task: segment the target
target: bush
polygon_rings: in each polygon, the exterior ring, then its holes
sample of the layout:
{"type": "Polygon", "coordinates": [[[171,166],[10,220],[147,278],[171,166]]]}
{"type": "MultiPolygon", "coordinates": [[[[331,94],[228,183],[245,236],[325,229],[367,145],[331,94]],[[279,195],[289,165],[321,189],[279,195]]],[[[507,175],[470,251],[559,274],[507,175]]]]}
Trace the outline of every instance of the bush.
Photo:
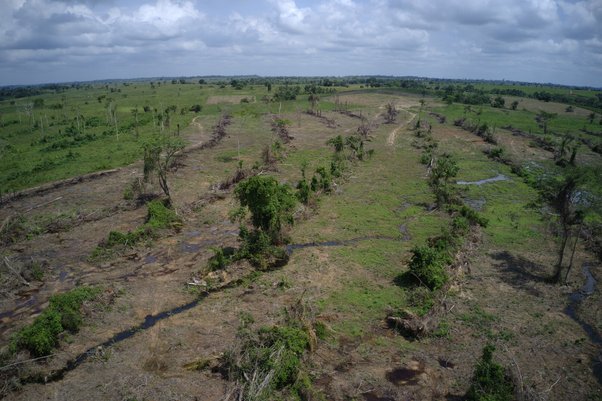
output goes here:
{"type": "Polygon", "coordinates": [[[409,265],[409,270],[412,275],[424,285],[433,290],[439,289],[447,282],[448,278],[445,268],[446,263],[448,258],[439,250],[434,247],[428,246],[417,246],[412,249],[412,256],[409,265]]]}
{"type": "Polygon", "coordinates": [[[241,247],[234,258],[241,259],[246,259],[254,266],[261,270],[266,270],[272,266],[277,266],[285,264],[288,260],[288,256],[285,251],[281,248],[272,244],[272,240],[270,236],[261,230],[255,230],[249,231],[246,227],[241,226],[239,235],[242,241],[241,247]]]}
{"type": "Polygon", "coordinates": [[[497,147],[490,149],[488,153],[488,156],[493,159],[502,159],[502,158],[504,154],[504,149],[500,147],[497,147]]]}
{"type": "Polygon", "coordinates": [[[292,389],[294,394],[298,389],[296,385],[299,378],[306,383],[300,388],[307,389],[312,385],[306,378],[300,377],[301,356],[309,348],[310,340],[308,333],[293,321],[281,326],[264,327],[256,332],[251,327],[252,321],[242,322],[237,333],[241,343],[238,347],[225,353],[221,365],[222,371],[228,379],[237,383],[238,399],[253,400],[260,400],[271,399],[273,392],[295,385],[292,389]]]}
{"type": "Polygon", "coordinates": [[[466,401],[512,401],[514,398],[514,387],[510,378],[506,375],[503,367],[493,361],[493,353],[496,348],[492,345],[486,345],[483,350],[483,354],[475,369],[469,390],[466,396],[466,401]]]}
{"type": "Polygon", "coordinates": [[[61,333],[66,330],[73,333],[77,332],[82,323],[82,319],[80,311],[81,305],[86,301],[94,298],[101,290],[93,287],[80,287],[62,294],[55,295],[50,298],[49,306],[36,318],[33,323],[23,328],[14,336],[11,346],[12,350],[27,349],[34,357],[49,355],[58,343],[58,338],[61,333]]]}
{"type": "Polygon", "coordinates": [[[488,220],[480,215],[478,212],[463,204],[458,210],[460,215],[468,220],[471,225],[478,225],[482,227],[487,227],[488,223],[488,220]]]}
{"type": "MultiPolygon", "coordinates": [[[[212,248],[214,255],[209,259],[208,266],[211,271],[222,269],[229,265],[233,258],[233,252],[224,252],[224,248],[212,248]]],[[[231,249],[233,248],[228,248],[231,249]]]]}
{"type": "Polygon", "coordinates": [[[451,225],[452,230],[452,234],[457,237],[461,237],[467,234],[470,228],[470,224],[469,220],[465,217],[461,215],[460,215],[453,218],[451,225]]]}
{"type": "Polygon", "coordinates": [[[131,247],[142,241],[154,238],[157,234],[155,230],[167,228],[173,228],[179,224],[180,219],[173,210],[167,207],[165,203],[159,200],[153,200],[147,204],[148,211],[145,224],[132,231],[125,233],[117,231],[111,231],[106,240],[103,240],[100,245],[95,248],[90,257],[91,261],[105,258],[111,256],[113,253],[112,249],[119,247],[131,247]]]}
{"type": "Polygon", "coordinates": [[[147,215],[147,219],[145,226],[153,229],[168,228],[172,227],[180,222],[180,219],[177,215],[174,210],[167,207],[164,201],[157,200],[153,200],[147,204],[148,211],[147,215]]]}
{"type": "Polygon", "coordinates": [[[309,185],[305,179],[303,179],[297,183],[297,191],[296,195],[298,200],[304,204],[306,205],[310,202],[309,201],[311,194],[311,189],[309,185]]]}

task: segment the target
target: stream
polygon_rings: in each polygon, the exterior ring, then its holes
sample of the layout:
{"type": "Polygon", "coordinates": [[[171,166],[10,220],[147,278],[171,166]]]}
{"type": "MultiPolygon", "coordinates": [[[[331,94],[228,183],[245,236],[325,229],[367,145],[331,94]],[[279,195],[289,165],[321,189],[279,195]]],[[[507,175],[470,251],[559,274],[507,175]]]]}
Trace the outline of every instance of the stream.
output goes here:
{"type": "MultiPolygon", "coordinates": [[[[598,347],[602,346],[602,337],[596,328],[580,318],[577,313],[577,308],[582,301],[589,296],[594,293],[597,283],[591,272],[591,265],[587,262],[582,265],[582,272],[585,278],[585,283],[580,289],[570,294],[569,299],[570,300],[569,304],[564,311],[568,316],[580,325],[587,335],[592,343],[598,347]]],[[[600,384],[602,384],[602,350],[598,355],[597,360],[593,360],[593,371],[594,375],[600,384]]]]}

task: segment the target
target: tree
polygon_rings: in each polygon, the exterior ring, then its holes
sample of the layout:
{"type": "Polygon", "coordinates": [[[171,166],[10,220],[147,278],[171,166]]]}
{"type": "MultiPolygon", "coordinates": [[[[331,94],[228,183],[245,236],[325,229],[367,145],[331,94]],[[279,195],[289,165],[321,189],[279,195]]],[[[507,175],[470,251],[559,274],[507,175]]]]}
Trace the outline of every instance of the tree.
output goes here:
{"type": "Polygon", "coordinates": [[[136,107],[131,109],[131,113],[134,117],[135,123],[135,133],[137,139],[139,136],[139,132],[138,125],[139,127],[138,116],[139,110],[137,106],[136,107]]]}
{"type": "Polygon", "coordinates": [[[281,242],[281,231],[284,224],[293,224],[293,212],[296,202],[295,196],[292,190],[288,185],[280,184],[274,177],[266,176],[254,176],[245,180],[238,184],[235,190],[235,195],[243,208],[248,208],[251,214],[251,222],[255,230],[267,235],[270,239],[272,244],[277,244],[281,242]]]}
{"type": "MultiPolygon", "coordinates": [[[[395,107],[394,103],[390,102],[386,104],[385,120],[387,123],[391,123],[395,122],[395,120],[399,112],[398,111],[395,107]]],[[[423,102],[422,98],[420,102],[423,102]]]]}
{"type": "Polygon", "coordinates": [[[344,149],[344,143],[343,139],[341,135],[332,138],[327,141],[326,144],[329,145],[333,146],[336,153],[341,153],[344,149]]]}
{"type": "Polygon", "coordinates": [[[497,108],[503,108],[505,104],[505,100],[501,95],[500,97],[499,95],[495,97],[492,103],[492,107],[497,108]]]}
{"type": "Polygon", "coordinates": [[[557,117],[557,113],[551,113],[540,110],[536,117],[536,121],[539,122],[544,131],[544,135],[547,135],[548,131],[548,125],[550,121],[556,117],[557,117]]]}
{"type": "Polygon", "coordinates": [[[311,108],[311,112],[314,113],[316,112],[316,108],[320,100],[319,96],[318,95],[314,93],[310,93],[308,97],[308,101],[310,102],[311,108]]]}
{"type": "Polygon", "coordinates": [[[566,134],[562,139],[559,144],[558,148],[554,153],[554,160],[558,166],[565,166],[569,164],[574,166],[577,152],[580,144],[576,142],[574,137],[568,134],[566,134]],[[570,156],[567,161],[567,154],[568,156],[570,151],[570,156]]]}
{"type": "Polygon", "coordinates": [[[167,175],[174,162],[176,154],[184,147],[184,143],[180,138],[161,135],[155,135],[143,145],[144,155],[144,181],[148,182],[152,174],[156,172],[160,186],[167,198],[169,204],[171,204],[171,196],[167,180],[167,175]]]}
{"type": "Polygon", "coordinates": [[[451,181],[457,174],[459,170],[456,160],[449,154],[445,153],[436,160],[429,176],[429,184],[432,188],[438,205],[441,206],[455,202],[455,188],[451,181]]]}
{"type": "Polygon", "coordinates": [[[514,100],[511,104],[511,108],[512,110],[516,110],[519,103],[519,102],[515,100],[515,102],[514,100]]]}
{"type": "Polygon", "coordinates": [[[549,178],[543,182],[540,189],[542,197],[547,200],[555,213],[560,227],[560,240],[557,260],[552,278],[552,282],[559,283],[562,281],[562,272],[564,268],[564,262],[566,254],[566,248],[572,235],[577,235],[576,241],[578,238],[578,233],[572,232],[574,227],[582,224],[589,205],[593,205],[591,201],[587,199],[588,193],[586,189],[586,185],[590,178],[591,171],[575,167],[564,170],[562,174],[549,178]]]}
{"type": "Polygon", "coordinates": [[[595,119],[595,115],[596,116],[595,112],[591,112],[588,117],[589,123],[592,124],[594,119],[595,119]]]}

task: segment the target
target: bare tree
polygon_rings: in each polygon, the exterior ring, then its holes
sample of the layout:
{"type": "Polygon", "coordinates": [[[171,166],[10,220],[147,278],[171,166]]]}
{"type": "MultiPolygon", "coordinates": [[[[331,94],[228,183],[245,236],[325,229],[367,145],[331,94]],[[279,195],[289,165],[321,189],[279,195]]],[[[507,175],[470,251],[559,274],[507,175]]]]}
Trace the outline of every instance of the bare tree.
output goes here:
{"type": "Polygon", "coordinates": [[[390,124],[390,123],[394,123],[398,114],[399,113],[394,104],[394,103],[390,102],[386,104],[385,121],[390,124]]]}

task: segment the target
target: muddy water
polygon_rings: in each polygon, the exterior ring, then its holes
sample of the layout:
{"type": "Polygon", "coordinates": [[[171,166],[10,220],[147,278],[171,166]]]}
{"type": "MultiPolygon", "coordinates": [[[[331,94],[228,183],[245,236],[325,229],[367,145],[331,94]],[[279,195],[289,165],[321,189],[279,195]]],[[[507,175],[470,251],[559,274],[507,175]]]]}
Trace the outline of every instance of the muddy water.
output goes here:
{"type": "Polygon", "coordinates": [[[394,370],[387,373],[386,376],[389,381],[394,384],[401,385],[416,384],[418,381],[417,375],[422,372],[417,370],[406,368],[399,368],[394,370]]]}
{"type": "MultiPolygon", "coordinates": [[[[570,302],[564,312],[582,327],[592,343],[599,347],[602,346],[602,336],[595,327],[584,321],[578,316],[577,309],[580,303],[594,292],[596,287],[596,281],[591,272],[591,265],[587,262],[582,265],[582,272],[585,278],[585,283],[580,289],[569,296],[570,302]]],[[[593,371],[596,378],[601,385],[602,383],[602,350],[593,362],[593,371]]]]}
{"type": "Polygon", "coordinates": [[[456,184],[461,185],[475,185],[479,186],[488,183],[500,181],[505,181],[510,179],[503,174],[499,174],[495,177],[489,178],[476,181],[457,181],[456,184]]]}

